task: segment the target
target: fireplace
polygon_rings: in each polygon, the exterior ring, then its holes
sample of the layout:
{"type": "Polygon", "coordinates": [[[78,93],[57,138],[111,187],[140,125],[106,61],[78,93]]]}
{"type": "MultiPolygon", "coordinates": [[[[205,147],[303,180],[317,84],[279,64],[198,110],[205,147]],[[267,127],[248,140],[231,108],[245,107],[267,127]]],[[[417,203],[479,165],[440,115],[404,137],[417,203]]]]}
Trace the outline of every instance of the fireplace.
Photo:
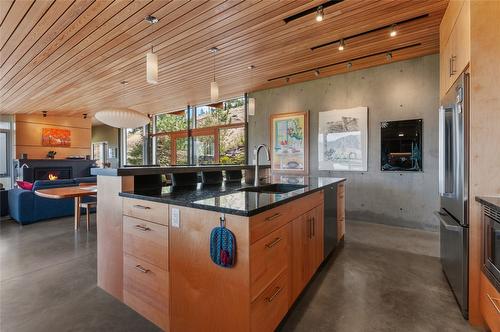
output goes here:
{"type": "Polygon", "coordinates": [[[68,179],[72,179],[72,167],[38,167],[33,170],[34,177],[34,181],[39,180],[49,180],[68,179]]]}

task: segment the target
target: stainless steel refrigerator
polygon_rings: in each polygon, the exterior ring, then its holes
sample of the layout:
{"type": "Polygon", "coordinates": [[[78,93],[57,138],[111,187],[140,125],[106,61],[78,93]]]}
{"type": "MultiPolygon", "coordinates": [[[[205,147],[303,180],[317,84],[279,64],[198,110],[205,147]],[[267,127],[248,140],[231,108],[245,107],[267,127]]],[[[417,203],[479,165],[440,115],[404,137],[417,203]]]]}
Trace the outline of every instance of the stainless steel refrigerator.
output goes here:
{"type": "Polygon", "coordinates": [[[458,79],[443,99],[439,112],[439,181],[440,209],[437,213],[440,223],[440,252],[442,268],[462,313],[464,317],[468,319],[468,255],[469,233],[468,206],[468,165],[469,159],[468,148],[469,90],[469,75],[465,72],[458,79]]]}

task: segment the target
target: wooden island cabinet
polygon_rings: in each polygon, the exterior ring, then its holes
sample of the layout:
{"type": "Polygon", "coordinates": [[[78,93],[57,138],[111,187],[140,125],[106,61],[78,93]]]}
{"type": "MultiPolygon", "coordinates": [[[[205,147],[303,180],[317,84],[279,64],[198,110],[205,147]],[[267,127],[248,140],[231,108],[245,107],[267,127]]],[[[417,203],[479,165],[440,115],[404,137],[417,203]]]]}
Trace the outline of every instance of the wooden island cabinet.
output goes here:
{"type": "Polygon", "coordinates": [[[323,225],[324,197],[323,191],[317,191],[249,217],[123,197],[123,302],[164,330],[169,331],[272,331],[276,328],[324,260],[323,225]],[[230,268],[219,267],[210,260],[210,231],[219,225],[222,216],[226,226],[236,237],[236,264],[230,268]],[[179,216],[173,224],[172,216],[179,216]]]}
{"type": "Polygon", "coordinates": [[[98,174],[97,181],[98,191],[97,236],[98,264],[97,285],[124,303],[165,331],[273,331],[277,327],[324,260],[343,238],[345,229],[345,178],[301,177],[288,178],[291,182],[285,182],[280,178],[269,178],[270,183],[292,188],[283,192],[256,192],[245,183],[226,183],[221,186],[203,186],[187,189],[168,187],[141,187],[141,183],[151,183],[148,172],[157,171],[139,168],[136,176],[127,169],[121,170],[124,174],[98,174]],[[235,263],[230,269],[216,265],[210,257],[210,235],[212,230],[221,225],[222,217],[227,228],[234,234],[236,244],[235,263]]]}

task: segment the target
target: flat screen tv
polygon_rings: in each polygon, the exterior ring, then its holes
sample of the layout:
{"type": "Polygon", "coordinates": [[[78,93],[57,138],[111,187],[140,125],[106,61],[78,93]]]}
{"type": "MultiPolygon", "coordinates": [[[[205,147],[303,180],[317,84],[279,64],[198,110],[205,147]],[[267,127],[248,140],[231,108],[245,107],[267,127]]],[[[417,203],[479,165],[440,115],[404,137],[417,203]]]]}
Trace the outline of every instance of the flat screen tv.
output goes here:
{"type": "Polygon", "coordinates": [[[416,172],[423,171],[422,152],[422,119],[417,119],[413,120],[387,121],[381,123],[381,171],[394,171],[398,172],[405,171],[411,171],[416,172]]]}

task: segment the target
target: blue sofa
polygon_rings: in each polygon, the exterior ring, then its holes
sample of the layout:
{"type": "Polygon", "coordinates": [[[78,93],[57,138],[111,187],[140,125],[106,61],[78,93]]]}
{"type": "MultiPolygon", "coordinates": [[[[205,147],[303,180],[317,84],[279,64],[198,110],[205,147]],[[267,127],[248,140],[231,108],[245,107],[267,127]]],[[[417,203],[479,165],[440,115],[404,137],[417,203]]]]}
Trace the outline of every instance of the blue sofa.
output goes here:
{"type": "MultiPolygon", "coordinates": [[[[36,195],[35,191],[41,189],[76,186],[82,183],[92,183],[96,182],[96,177],[86,177],[84,178],[77,178],[65,180],[39,180],[35,181],[32,190],[25,190],[20,188],[16,188],[9,190],[8,198],[10,214],[11,218],[24,225],[29,224],[48,219],[74,215],[74,198],[62,199],[54,199],[44,198],[36,195]]],[[[95,201],[95,198],[89,197],[84,197],[81,202],[95,201]]]]}

